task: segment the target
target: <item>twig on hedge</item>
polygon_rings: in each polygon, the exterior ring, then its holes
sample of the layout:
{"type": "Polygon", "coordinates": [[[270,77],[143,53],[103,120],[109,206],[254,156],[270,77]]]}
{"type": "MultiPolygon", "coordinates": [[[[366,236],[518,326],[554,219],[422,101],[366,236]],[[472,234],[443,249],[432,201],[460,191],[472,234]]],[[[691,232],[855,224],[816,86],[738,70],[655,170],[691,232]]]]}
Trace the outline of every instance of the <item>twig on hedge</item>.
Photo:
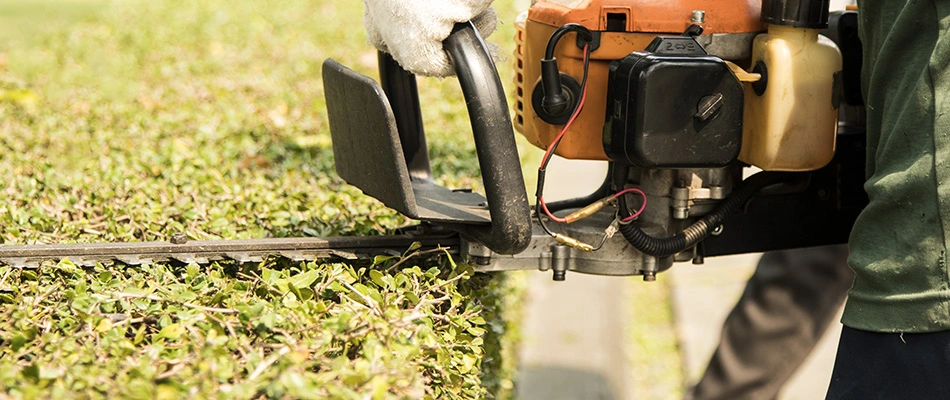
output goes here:
{"type": "Polygon", "coordinates": [[[3,287],[3,285],[14,270],[14,268],[8,268],[6,272],[0,280],[0,289],[4,288],[3,287]]]}
{"type": "Polygon", "coordinates": [[[337,280],[343,285],[351,291],[358,295],[366,304],[363,304],[371,310],[378,316],[382,317],[382,312],[376,307],[375,303],[372,299],[358,291],[357,289],[350,284],[344,280],[338,278],[337,280]]]}
{"type": "Polygon", "coordinates": [[[152,301],[175,304],[207,312],[226,314],[236,314],[240,312],[234,309],[224,308],[208,307],[188,302],[182,302],[151,295],[142,295],[121,292],[114,294],[118,297],[111,299],[104,300],[101,302],[111,301],[129,298],[138,299],[146,299],[152,301]]]}
{"type": "Polygon", "coordinates": [[[274,294],[284,297],[284,293],[278,290],[269,283],[265,281],[258,275],[255,272],[251,271],[249,275],[239,271],[236,275],[251,279],[257,283],[261,283],[270,291],[274,294]]]}
{"type": "Polygon", "coordinates": [[[401,265],[410,259],[418,256],[435,253],[444,252],[448,249],[440,246],[434,249],[424,250],[417,250],[405,256],[401,257],[398,261],[388,268],[387,267],[386,272],[391,272],[397,269],[401,265]]]}
{"type": "Polygon", "coordinates": [[[41,303],[47,298],[55,291],[59,289],[62,285],[59,281],[49,288],[46,292],[34,298],[33,301],[32,307],[35,307],[41,303]]]}
{"type": "Polygon", "coordinates": [[[450,297],[446,295],[438,298],[430,299],[420,299],[419,303],[412,309],[417,312],[421,306],[426,305],[433,305],[438,304],[450,299],[450,297]]]}
{"type": "Polygon", "coordinates": [[[184,363],[176,363],[168,370],[156,376],[156,380],[162,380],[170,378],[175,375],[179,373],[181,370],[185,369],[187,365],[184,363]]]}
{"type": "Polygon", "coordinates": [[[270,356],[264,361],[257,366],[253,372],[249,375],[248,380],[254,380],[261,374],[271,365],[276,362],[278,358],[283,356],[290,352],[290,347],[284,346],[275,353],[270,356]]]}
{"type": "Polygon", "coordinates": [[[439,289],[453,282],[455,282],[461,279],[462,278],[467,276],[467,274],[462,273],[464,274],[460,274],[455,277],[433,286],[427,289],[427,291],[435,291],[433,290],[439,289]]]}

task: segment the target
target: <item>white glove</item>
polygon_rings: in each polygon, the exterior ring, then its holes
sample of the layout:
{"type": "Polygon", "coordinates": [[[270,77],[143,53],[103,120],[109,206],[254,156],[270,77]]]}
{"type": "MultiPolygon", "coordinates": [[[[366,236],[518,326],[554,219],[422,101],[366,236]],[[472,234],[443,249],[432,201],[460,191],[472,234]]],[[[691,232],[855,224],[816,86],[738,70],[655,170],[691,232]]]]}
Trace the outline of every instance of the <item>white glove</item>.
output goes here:
{"type": "Polygon", "coordinates": [[[455,75],[455,71],[441,43],[448,37],[456,23],[472,21],[482,36],[486,37],[494,31],[497,23],[497,15],[490,5],[492,0],[363,0],[365,5],[364,23],[368,36],[368,41],[381,51],[389,53],[403,68],[417,75],[443,77],[455,75]]]}

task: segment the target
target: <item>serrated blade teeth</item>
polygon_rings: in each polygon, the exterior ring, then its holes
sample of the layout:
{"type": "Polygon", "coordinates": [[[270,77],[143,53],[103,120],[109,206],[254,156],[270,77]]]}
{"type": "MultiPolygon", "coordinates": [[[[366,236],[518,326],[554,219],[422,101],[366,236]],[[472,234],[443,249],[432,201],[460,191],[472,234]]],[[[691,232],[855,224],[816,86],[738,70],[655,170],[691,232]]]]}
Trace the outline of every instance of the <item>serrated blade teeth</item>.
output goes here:
{"type": "Polygon", "coordinates": [[[278,254],[283,257],[289,259],[293,261],[305,261],[304,257],[302,253],[297,251],[282,251],[278,252],[278,254]]]}
{"type": "Polygon", "coordinates": [[[278,238],[219,240],[196,240],[173,244],[165,241],[18,245],[0,245],[0,264],[21,268],[38,268],[42,263],[55,262],[68,258],[77,265],[86,266],[121,263],[127,265],[138,265],[176,261],[187,264],[193,263],[204,264],[220,260],[233,260],[241,263],[261,262],[270,256],[279,256],[296,262],[335,258],[350,260],[372,259],[373,255],[384,254],[398,255],[407,248],[421,241],[427,246],[457,248],[459,237],[451,233],[426,237],[403,235],[370,237],[278,238]]]}
{"type": "Polygon", "coordinates": [[[186,264],[194,263],[199,264],[205,264],[209,263],[209,259],[206,257],[198,256],[194,254],[174,254],[170,256],[171,258],[186,264]]]}
{"type": "Polygon", "coordinates": [[[139,265],[146,264],[150,262],[150,260],[146,260],[137,255],[120,255],[115,257],[116,260],[124,264],[129,265],[139,265]]]}
{"type": "Polygon", "coordinates": [[[259,255],[251,255],[247,253],[229,252],[224,255],[229,259],[236,261],[240,263],[247,263],[254,262],[258,263],[263,261],[264,257],[259,255]]]}
{"type": "Polygon", "coordinates": [[[28,268],[27,259],[25,258],[7,258],[3,259],[0,259],[0,262],[11,266],[15,268],[28,268]]]}
{"type": "MultiPolygon", "coordinates": [[[[95,267],[98,261],[99,260],[86,258],[78,257],[70,260],[72,261],[77,265],[79,265],[85,267],[95,267]]],[[[110,263],[113,261],[111,260],[110,260],[105,261],[110,263]]]]}

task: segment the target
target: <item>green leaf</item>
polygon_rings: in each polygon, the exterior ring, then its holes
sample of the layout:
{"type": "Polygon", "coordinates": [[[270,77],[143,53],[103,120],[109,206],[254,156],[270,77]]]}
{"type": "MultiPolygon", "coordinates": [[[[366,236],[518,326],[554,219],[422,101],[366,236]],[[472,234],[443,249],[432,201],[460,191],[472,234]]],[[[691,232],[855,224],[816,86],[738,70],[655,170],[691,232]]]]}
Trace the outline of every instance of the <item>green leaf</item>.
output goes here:
{"type": "Polygon", "coordinates": [[[286,296],[281,300],[281,304],[285,307],[289,309],[295,309],[299,307],[300,307],[300,303],[297,299],[296,296],[286,296]]]}
{"type": "Polygon", "coordinates": [[[473,356],[465,353],[462,357],[462,363],[459,367],[459,371],[463,373],[467,373],[473,370],[478,360],[473,356]]]}
{"type": "Polygon", "coordinates": [[[364,285],[360,283],[357,283],[353,285],[356,290],[360,293],[372,299],[378,303],[383,303],[383,298],[378,290],[374,288],[364,285]]]}
{"type": "MultiPolygon", "coordinates": [[[[301,297],[300,295],[300,291],[289,281],[285,281],[284,285],[285,285],[287,289],[293,296],[295,300],[301,297]]],[[[292,296],[287,296],[284,298],[290,297],[292,296]]],[[[287,292],[286,290],[285,293],[287,292]]]]}
{"type": "Polygon", "coordinates": [[[67,272],[71,274],[75,274],[83,272],[77,265],[67,258],[64,258],[57,263],[56,267],[62,271],[67,272]]]}
{"type": "Polygon", "coordinates": [[[278,315],[272,312],[268,312],[263,314],[258,320],[258,331],[272,331],[276,325],[278,321],[278,315]]]}
{"type": "Polygon", "coordinates": [[[372,266],[377,266],[382,264],[388,261],[399,257],[395,256],[387,255],[376,255],[378,256],[374,256],[372,266]]]}
{"type": "Polygon", "coordinates": [[[275,284],[283,293],[291,292],[291,287],[298,288],[303,288],[311,286],[315,282],[319,275],[318,270],[311,270],[306,272],[292,276],[292,277],[280,279],[275,282],[275,284]]]}
{"type": "Polygon", "coordinates": [[[318,313],[325,313],[328,309],[326,303],[321,300],[322,301],[317,301],[314,306],[314,311],[318,313]]]}
{"type": "Polygon", "coordinates": [[[477,337],[479,337],[485,334],[486,330],[482,328],[478,327],[469,327],[467,330],[468,332],[477,337]]]}
{"type": "Polygon", "coordinates": [[[263,268],[261,273],[261,277],[263,281],[270,284],[274,284],[280,277],[280,272],[272,269],[267,268],[263,268]]]}
{"type": "Polygon", "coordinates": [[[185,332],[185,328],[177,323],[173,323],[162,328],[156,336],[156,339],[168,339],[174,341],[180,339],[185,332]]]}
{"type": "Polygon", "coordinates": [[[111,320],[108,318],[102,318],[96,325],[95,329],[94,330],[99,333],[103,333],[108,331],[108,330],[112,329],[113,325],[111,320]]]}
{"type": "Polygon", "coordinates": [[[64,375],[64,369],[57,367],[50,367],[39,364],[39,362],[35,362],[28,367],[24,369],[22,373],[24,377],[36,381],[47,381],[56,379],[64,375]]]}
{"type": "Polygon", "coordinates": [[[383,279],[383,274],[377,270],[370,270],[369,274],[372,281],[377,285],[382,288],[388,287],[383,279]]]}
{"type": "Polygon", "coordinates": [[[146,325],[142,324],[139,328],[136,332],[136,333],[132,341],[133,344],[136,345],[141,344],[145,337],[145,333],[146,325]]]}
{"type": "Polygon", "coordinates": [[[265,307],[265,303],[261,301],[249,306],[245,305],[238,307],[239,312],[239,316],[243,322],[247,323],[251,319],[258,317],[263,311],[265,307]]]}
{"type": "Polygon", "coordinates": [[[186,268],[186,277],[190,280],[194,279],[200,273],[200,269],[198,265],[194,263],[189,263],[186,268]]]}
{"type": "Polygon", "coordinates": [[[21,334],[17,334],[12,338],[11,342],[11,346],[12,350],[16,352],[23,348],[23,347],[28,341],[26,337],[21,334]]]}
{"type": "Polygon", "coordinates": [[[453,270],[457,268],[458,267],[453,257],[449,252],[447,248],[444,251],[446,258],[451,266],[453,270]]]}
{"type": "Polygon", "coordinates": [[[301,301],[306,301],[312,299],[314,296],[314,292],[312,289],[308,288],[299,288],[295,294],[301,301]]]}

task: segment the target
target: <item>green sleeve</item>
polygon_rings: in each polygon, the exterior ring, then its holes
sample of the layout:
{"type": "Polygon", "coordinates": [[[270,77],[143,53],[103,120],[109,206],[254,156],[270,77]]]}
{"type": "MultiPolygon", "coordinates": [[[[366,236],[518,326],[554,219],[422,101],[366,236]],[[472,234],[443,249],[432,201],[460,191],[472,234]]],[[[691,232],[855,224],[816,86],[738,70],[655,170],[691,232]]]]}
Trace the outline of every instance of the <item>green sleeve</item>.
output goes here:
{"type": "Polygon", "coordinates": [[[946,34],[950,21],[950,3],[932,0],[888,1],[859,1],[860,34],[864,48],[862,80],[868,119],[867,192],[871,202],[859,217],[851,233],[849,262],[857,275],[841,322],[852,328],[884,332],[926,332],[950,329],[950,278],[946,262],[950,222],[950,102],[946,101],[950,93],[950,37],[946,34]]]}

